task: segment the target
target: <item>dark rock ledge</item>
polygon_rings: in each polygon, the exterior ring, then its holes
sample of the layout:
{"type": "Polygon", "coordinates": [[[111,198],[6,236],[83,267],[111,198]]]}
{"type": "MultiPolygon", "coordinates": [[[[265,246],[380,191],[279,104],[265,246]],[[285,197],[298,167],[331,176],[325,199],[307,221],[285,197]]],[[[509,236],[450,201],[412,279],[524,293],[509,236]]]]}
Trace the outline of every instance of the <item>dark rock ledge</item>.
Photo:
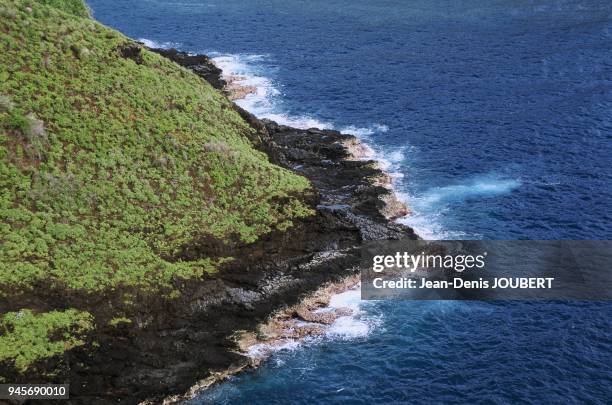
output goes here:
{"type": "MultiPolygon", "coordinates": [[[[285,232],[275,232],[251,245],[242,247],[231,255],[239,258],[226,269],[213,276],[183,284],[181,298],[171,302],[153,297],[143,298],[137,313],[131,314],[135,325],[119,330],[108,331],[108,336],[97,336],[101,348],[96,353],[74,352],[69,373],[72,403],[137,403],[145,400],[150,403],[181,399],[199,381],[215,381],[250,366],[250,360],[239,352],[235,337],[237,331],[254,331],[274,312],[300,303],[304,297],[330,282],[339,282],[359,271],[359,248],[365,241],[378,240],[416,239],[417,235],[409,228],[392,222],[392,218],[404,215],[407,210],[395,197],[389,186],[389,177],[372,161],[357,160],[359,142],[355,137],[334,131],[313,129],[303,130],[280,125],[270,121],[260,120],[234,104],[235,109],[255,130],[251,137],[253,144],[268,155],[272,161],[307,177],[316,189],[309,203],[317,210],[315,215],[300,222],[285,232]]],[[[208,57],[171,50],[152,50],[193,71],[222,92],[227,84],[218,69],[208,57]]],[[[210,247],[205,244],[191,247],[184,252],[185,259],[210,254],[210,247]]]]}

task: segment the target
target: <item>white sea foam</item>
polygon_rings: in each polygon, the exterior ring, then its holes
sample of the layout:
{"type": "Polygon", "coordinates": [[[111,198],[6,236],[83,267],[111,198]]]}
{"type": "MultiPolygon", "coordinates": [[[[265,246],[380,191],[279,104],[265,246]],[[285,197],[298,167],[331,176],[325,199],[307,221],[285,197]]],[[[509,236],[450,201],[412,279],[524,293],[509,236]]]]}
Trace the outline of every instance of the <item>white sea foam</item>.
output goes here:
{"type": "Polygon", "coordinates": [[[499,195],[508,193],[520,186],[520,182],[513,179],[504,179],[491,176],[472,178],[465,183],[433,188],[424,194],[424,203],[430,205],[448,201],[462,201],[470,198],[479,197],[483,197],[499,195]]]}
{"type": "Polygon", "coordinates": [[[367,313],[362,310],[364,303],[361,299],[360,285],[350,290],[332,296],[330,300],[329,307],[337,309],[340,308],[349,308],[353,311],[351,315],[339,317],[329,327],[326,332],[326,336],[336,338],[348,339],[361,338],[367,336],[377,324],[379,320],[375,318],[369,317],[367,313]]]}
{"type": "Polygon", "coordinates": [[[451,230],[447,229],[441,225],[440,213],[435,211],[435,209],[422,209],[421,204],[417,202],[420,198],[407,197],[405,193],[400,193],[400,200],[406,201],[412,210],[412,214],[401,218],[396,222],[409,226],[421,237],[426,240],[454,240],[463,239],[468,235],[464,232],[451,230]]]}
{"type": "Polygon", "coordinates": [[[331,296],[328,306],[319,309],[313,312],[319,313],[334,311],[338,309],[344,309],[349,308],[352,314],[339,317],[329,326],[303,321],[296,321],[295,326],[315,325],[324,329],[324,333],[322,336],[308,337],[301,339],[285,339],[281,341],[275,341],[271,343],[259,343],[252,346],[247,350],[247,355],[253,358],[261,359],[282,351],[293,351],[298,349],[304,345],[317,344],[322,342],[326,339],[334,339],[349,340],[367,337],[381,322],[380,316],[375,316],[363,310],[363,307],[369,303],[361,300],[360,284],[358,284],[351,289],[331,296]]]}
{"type": "Polygon", "coordinates": [[[146,46],[150,48],[158,48],[165,49],[176,48],[180,48],[181,43],[171,42],[158,42],[144,38],[139,38],[138,41],[141,42],[146,46]]]}
{"type": "Polygon", "coordinates": [[[258,65],[268,59],[269,55],[247,54],[219,54],[211,53],[213,61],[223,72],[224,76],[238,76],[241,80],[234,80],[235,83],[244,86],[255,86],[256,92],[247,95],[243,98],[235,101],[238,105],[260,118],[270,119],[282,125],[286,125],[302,129],[316,128],[323,129],[335,129],[345,133],[354,135],[358,137],[363,137],[385,132],[389,130],[388,126],[377,123],[367,127],[348,126],[337,128],[332,124],[308,115],[292,115],[283,110],[282,101],[279,96],[282,94],[277,84],[263,73],[258,65]]]}
{"type": "Polygon", "coordinates": [[[404,148],[400,148],[396,150],[395,150],[389,154],[388,153],[388,158],[391,163],[396,164],[403,162],[405,158],[404,153],[404,148]]]}
{"type": "Polygon", "coordinates": [[[257,64],[269,57],[265,55],[230,54],[213,54],[213,61],[223,72],[225,76],[239,77],[234,83],[244,86],[255,86],[255,92],[247,95],[243,98],[235,101],[239,106],[261,118],[269,119],[281,124],[303,129],[313,128],[326,129],[331,129],[331,125],[309,116],[296,116],[285,113],[280,105],[280,91],[272,80],[259,71],[257,64]]]}
{"type": "Polygon", "coordinates": [[[404,159],[404,153],[405,147],[401,147],[390,153],[378,147],[372,137],[372,135],[388,132],[388,126],[381,124],[374,124],[367,127],[361,127],[349,126],[338,129],[340,132],[356,136],[361,142],[366,152],[362,159],[367,160],[376,160],[380,169],[388,173],[394,181],[403,178],[404,174],[400,170],[400,165],[404,159]]]}
{"type": "Polygon", "coordinates": [[[282,351],[291,351],[295,350],[300,347],[301,343],[300,341],[292,339],[285,339],[282,343],[278,344],[273,344],[261,343],[251,346],[248,350],[247,354],[249,357],[256,358],[266,357],[275,352],[282,351]]]}
{"type": "Polygon", "coordinates": [[[351,125],[339,128],[338,130],[343,133],[350,134],[360,138],[370,136],[377,133],[384,133],[389,130],[388,126],[383,124],[374,124],[367,127],[358,127],[351,125]]]}
{"type": "Polygon", "coordinates": [[[267,113],[259,115],[260,118],[266,118],[274,121],[280,124],[302,129],[316,128],[321,129],[333,129],[333,127],[329,124],[318,120],[312,117],[306,116],[293,116],[285,114],[273,113],[267,113]]]}
{"type": "MultiPolygon", "coordinates": [[[[405,159],[404,151],[407,148],[401,147],[391,152],[382,149],[376,146],[372,147],[368,145],[375,145],[375,143],[370,140],[368,136],[362,141],[370,152],[363,158],[377,161],[380,168],[386,172],[391,176],[395,190],[399,188],[397,183],[405,177],[401,167],[405,159]]],[[[396,191],[399,199],[406,203],[408,202],[402,199],[402,194],[396,191]]]]}
{"type": "Polygon", "coordinates": [[[448,239],[461,239],[479,237],[481,235],[469,235],[464,232],[448,229],[441,225],[443,215],[450,203],[466,201],[470,199],[491,197],[509,193],[522,185],[519,180],[505,178],[496,174],[487,174],[469,178],[459,183],[440,187],[434,187],[416,196],[406,193],[399,193],[399,197],[402,201],[406,201],[413,211],[412,215],[401,218],[397,221],[411,227],[422,237],[429,240],[448,239]]]}

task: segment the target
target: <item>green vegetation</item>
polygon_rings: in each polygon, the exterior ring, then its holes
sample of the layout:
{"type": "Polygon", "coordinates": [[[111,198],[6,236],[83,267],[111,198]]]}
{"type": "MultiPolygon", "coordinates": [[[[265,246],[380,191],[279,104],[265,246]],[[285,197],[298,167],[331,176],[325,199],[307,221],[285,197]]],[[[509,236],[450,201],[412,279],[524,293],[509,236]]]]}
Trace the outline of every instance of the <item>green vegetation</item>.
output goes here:
{"type": "Polygon", "coordinates": [[[130,325],[132,324],[132,320],[128,318],[124,317],[115,317],[110,320],[109,323],[110,326],[117,327],[121,325],[130,325]]]}
{"type": "Polygon", "coordinates": [[[251,130],[230,107],[228,101],[198,77],[153,53],[142,50],[142,65],[121,56],[120,48],[131,42],[126,37],[89,19],[77,18],[35,1],[8,1],[2,3],[0,26],[0,82],[0,241],[0,285],[3,291],[26,290],[42,280],[67,289],[97,291],[124,286],[151,288],[170,285],[172,280],[198,277],[219,267],[219,259],[205,258],[187,263],[180,260],[181,249],[202,240],[250,242],[275,228],[285,229],[293,219],[311,213],[296,197],[310,186],[305,179],[269,163],[265,155],[254,150],[244,134],[251,130]]]}
{"type": "Polygon", "coordinates": [[[0,362],[13,360],[17,370],[23,372],[34,362],[41,359],[55,356],[75,347],[84,345],[83,336],[93,328],[93,319],[89,313],[71,309],[64,311],[54,311],[37,315],[29,310],[7,313],[0,320],[0,358],[0,362]]]}
{"type": "Polygon", "coordinates": [[[88,17],[90,13],[89,14],[89,9],[83,0],[36,0],[37,2],[49,5],[69,13],[82,17],[88,17]]]}
{"type": "MultiPolygon", "coordinates": [[[[88,8],[79,0],[0,0],[0,203],[0,304],[19,309],[17,297],[37,295],[42,303],[46,294],[73,297],[114,293],[125,306],[134,305],[139,294],[162,294],[169,299],[180,295],[180,282],[214,272],[231,257],[188,256],[182,253],[194,246],[224,246],[227,252],[240,245],[253,242],[270,231],[288,229],[296,219],[313,214],[303,199],[310,186],[306,179],[270,163],[266,155],[255,150],[249,140],[251,129],[233,110],[229,101],[196,75],[151,52],[136,49],[134,57],[134,43],[126,37],[88,18],[88,8]]],[[[0,315],[0,361],[14,358],[16,369],[22,371],[38,359],[60,354],[65,350],[83,344],[80,335],[93,327],[93,316],[98,308],[59,311],[52,307],[34,313],[27,309],[0,315]]],[[[123,317],[102,322],[114,326],[131,323],[123,317]]]]}

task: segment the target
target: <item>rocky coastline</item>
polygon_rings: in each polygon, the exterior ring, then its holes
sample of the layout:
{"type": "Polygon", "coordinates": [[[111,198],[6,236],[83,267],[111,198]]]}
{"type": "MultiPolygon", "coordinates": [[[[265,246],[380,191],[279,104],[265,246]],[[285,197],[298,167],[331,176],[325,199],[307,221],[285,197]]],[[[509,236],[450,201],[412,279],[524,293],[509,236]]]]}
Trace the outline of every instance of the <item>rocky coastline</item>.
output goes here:
{"type": "MultiPolygon", "coordinates": [[[[391,180],[375,161],[366,159],[367,148],[354,136],[330,130],[292,128],[258,118],[233,103],[232,108],[254,129],[247,134],[255,147],[268,155],[271,161],[302,175],[310,180],[313,190],[306,198],[316,214],[300,221],[284,232],[276,231],[250,245],[227,247],[205,241],[185,248],[181,255],[183,261],[208,256],[231,256],[235,258],[223,270],[202,279],[182,282],[180,297],[168,301],[153,295],[140,296],[132,312],[125,315],[134,322],[106,330],[95,337],[97,346],[93,351],[79,348],[71,351],[63,374],[56,379],[70,382],[71,404],[119,403],[169,403],[189,398],[218,381],[257,364],[243,351],[264,339],[271,343],[291,328],[295,338],[320,334],[317,324],[323,325],[348,312],[341,309],[334,314],[322,315],[316,312],[334,291],[354,285],[360,269],[360,249],[366,241],[380,240],[417,239],[411,228],[396,223],[392,220],[410,212],[396,197],[390,186],[391,180]],[[315,326],[300,329],[286,327],[299,319],[315,326]]],[[[175,50],[151,49],[190,70],[233,99],[251,90],[232,86],[207,56],[189,54],[175,50]]],[[[135,43],[126,57],[139,59],[143,45],[135,43]]],[[[24,381],[38,381],[39,377],[26,375],[24,381]]]]}
{"type": "MultiPolygon", "coordinates": [[[[308,178],[317,191],[316,203],[317,221],[308,225],[309,231],[316,232],[303,240],[303,251],[291,258],[293,264],[318,274],[319,269],[329,266],[330,272],[322,279],[300,280],[303,290],[296,288],[294,299],[285,302],[252,329],[242,330],[233,336],[240,353],[245,355],[253,346],[264,345],[271,348],[288,340],[324,334],[323,325],[330,325],[337,317],[349,315],[351,310],[347,308],[338,308],[322,313],[318,311],[328,304],[332,295],[358,286],[359,248],[362,243],[371,240],[393,240],[418,237],[411,228],[394,223],[394,219],[407,215],[411,212],[397,197],[392,188],[392,180],[376,160],[369,160],[371,149],[353,136],[334,131],[311,128],[306,130],[281,125],[269,120],[260,120],[234,103],[233,108],[252,126],[256,134],[252,140],[259,149],[267,153],[271,160],[308,178]]],[[[226,75],[205,55],[194,55],[172,49],[150,49],[192,70],[232,100],[237,100],[257,90],[249,86],[241,86],[242,77],[226,75]]],[[[164,402],[173,402],[192,397],[212,384],[248,367],[256,366],[269,354],[265,349],[261,355],[249,357],[247,361],[200,381],[183,394],[167,397],[164,402]]]]}

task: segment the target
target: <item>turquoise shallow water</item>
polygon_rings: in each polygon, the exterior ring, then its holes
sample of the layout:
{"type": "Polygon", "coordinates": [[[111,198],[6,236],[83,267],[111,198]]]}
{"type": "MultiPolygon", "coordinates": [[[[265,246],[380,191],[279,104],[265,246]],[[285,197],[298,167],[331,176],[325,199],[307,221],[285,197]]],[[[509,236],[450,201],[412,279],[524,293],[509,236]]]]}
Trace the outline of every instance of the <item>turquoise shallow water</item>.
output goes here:
{"type": "MultiPolygon", "coordinates": [[[[310,1],[162,0],[89,0],[97,19],[131,36],[189,51],[211,53],[225,70],[245,75],[259,92],[240,103],[258,115],[298,126],[324,126],[354,133],[366,140],[395,176],[397,189],[416,212],[404,220],[426,237],[504,239],[610,239],[612,232],[612,5],[609,1],[513,0],[310,1]]],[[[337,401],[488,402],[608,402],[612,389],[612,356],[611,305],[607,303],[520,302],[506,303],[444,302],[362,303],[362,313],[341,325],[344,331],[273,356],[260,370],[240,376],[205,394],[195,402],[337,401]]]]}

